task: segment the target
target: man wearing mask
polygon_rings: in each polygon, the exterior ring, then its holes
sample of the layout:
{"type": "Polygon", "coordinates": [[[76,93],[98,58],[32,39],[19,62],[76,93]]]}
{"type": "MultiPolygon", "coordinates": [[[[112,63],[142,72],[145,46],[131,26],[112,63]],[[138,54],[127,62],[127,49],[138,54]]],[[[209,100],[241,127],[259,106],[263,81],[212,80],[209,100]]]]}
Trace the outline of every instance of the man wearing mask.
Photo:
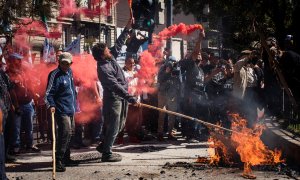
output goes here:
{"type": "Polygon", "coordinates": [[[125,78],[124,72],[117,62],[116,59],[121,50],[122,45],[124,45],[129,33],[129,29],[130,29],[134,19],[130,19],[127,24],[123,31],[116,41],[115,45],[109,49],[105,43],[97,43],[92,49],[92,54],[94,58],[97,62],[98,77],[102,85],[103,89],[103,109],[104,125],[105,131],[103,144],[102,142],[96,149],[102,154],[102,162],[117,162],[122,160],[122,157],[118,154],[112,152],[112,147],[118,134],[118,133],[122,131],[124,127],[128,109],[128,102],[132,104],[137,104],[137,98],[132,96],[128,92],[128,84],[125,78]]]}
{"type": "Polygon", "coordinates": [[[76,107],[76,95],[72,71],[70,67],[72,63],[72,55],[67,52],[63,52],[59,57],[59,67],[49,73],[45,99],[46,105],[50,112],[55,114],[55,119],[58,127],[57,132],[56,157],[56,171],[63,172],[67,169],[64,167],[78,164],[70,159],[70,145],[71,136],[73,135],[75,126],[74,116],[76,107]]]}

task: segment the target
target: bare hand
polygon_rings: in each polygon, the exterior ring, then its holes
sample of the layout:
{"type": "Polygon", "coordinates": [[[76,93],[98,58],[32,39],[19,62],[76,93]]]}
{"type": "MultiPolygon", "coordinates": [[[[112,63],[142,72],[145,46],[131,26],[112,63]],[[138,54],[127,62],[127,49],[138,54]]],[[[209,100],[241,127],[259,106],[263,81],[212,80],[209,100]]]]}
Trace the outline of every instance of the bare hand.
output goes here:
{"type": "Polygon", "coordinates": [[[55,113],[55,107],[51,107],[50,110],[51,113],[55,113]]]}
{"type": "Polygon", "coordinates": [[[136,103],[132,105],[136,107],[141,107],[141,103],[139,102],[136,103]]]}
{"type": "Polygon", "coordinates": [[[204,30],[200,30],[199,35],[199,39],[203,40],[201,39],[205,38],[205,31],[204,30]]]}

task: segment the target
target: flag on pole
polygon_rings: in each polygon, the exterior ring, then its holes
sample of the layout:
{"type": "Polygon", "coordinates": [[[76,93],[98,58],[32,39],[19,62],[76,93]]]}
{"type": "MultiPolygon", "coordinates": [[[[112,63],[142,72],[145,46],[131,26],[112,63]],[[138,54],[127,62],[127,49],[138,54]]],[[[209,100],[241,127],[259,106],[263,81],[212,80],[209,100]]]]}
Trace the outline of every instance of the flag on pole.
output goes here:
{"type": "Polygon", "coordinates": [[[28,62],[31,64],[33,64],[32,54],[30,48],[28,51],[28,62]]]}
{"type": "Polygon", "coordinates": [[[47,63],[49,62],[48,57],[49,53],[49,49],[50,47],[48,39],[46,38],[44,42],[43,49],[43,60],[46,64],[47,63]]]}
{"type": "Polygon", "coordinates": [[[78,35],[78,37],[70,44],[63,50],[70,53],[73,55],[77,55],[80,54],[80,35],[78,35]]]}
{"type": "Polygon", "coordinates": [[[49,50],[48,57],[49,63],[56,63],[56,57],[54,48],[52,44],[49,45],[49,50]]]}

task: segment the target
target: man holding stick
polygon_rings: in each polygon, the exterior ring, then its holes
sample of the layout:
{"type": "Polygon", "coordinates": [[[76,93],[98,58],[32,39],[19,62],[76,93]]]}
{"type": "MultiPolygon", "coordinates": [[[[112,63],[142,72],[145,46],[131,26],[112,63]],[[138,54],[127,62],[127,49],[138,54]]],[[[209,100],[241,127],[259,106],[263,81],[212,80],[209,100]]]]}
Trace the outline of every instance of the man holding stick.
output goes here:
{"type": "Polygon", "coordinates": [[[76,94],[73,80],[73,76],[72,71],[70,67],[72,63],[72,55],[67,52],[63,52],[59,57],[59,66],[55,70],[51,71],[48,77],[47,89],[46,90],[45,100],[47,107],[51,112],[51,113],[55,113],[55,117],[58,128],[57,136],[56,157],[56,171],[60,172],[64,172],[66,170],[65,165],[76,165],[76,163],[70,159],[70,149],[69,142],[70,144],[71,135],[73,134],[75,125],[74,116],[76,105],[76,94]]]}
{"type": "Polygon", "coordinates": [[[128,109],[128,102],[132,104],[137,104],[137,98],[136,98],[128,94],[128,84],[125,78],[124,72],[115,59],[118,55],[128,36],[133,21],[132,17],[131,17],[123,31],[116,41],[115,45],[109,49],[105,43],[97,43],[92,49],[92,53],[94,58],[97,62],[98,77],[102,85],[103,89],[103,106],[104,128],[104,141],[96,148],[102,155],[102,162],[117,162],[122,160],[122,157],[118,154],[112,152],[112,147],[115,140],[119,132],[121,132],[124,127],[128,109]]]}

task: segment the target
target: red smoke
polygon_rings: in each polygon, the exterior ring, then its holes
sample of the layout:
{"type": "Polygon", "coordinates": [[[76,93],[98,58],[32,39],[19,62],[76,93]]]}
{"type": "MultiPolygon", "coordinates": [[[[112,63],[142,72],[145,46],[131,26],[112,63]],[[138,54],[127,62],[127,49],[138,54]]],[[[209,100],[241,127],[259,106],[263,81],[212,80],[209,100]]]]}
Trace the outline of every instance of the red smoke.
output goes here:
{"type": "Polygon", "coordinates": [[[77,14],[82,14],[90,18],[99,17],[100,13],[101,15],[110,16],[111,14],[111,9],[116,5],[118,1],[116,0],[103,0],[105,1],[99,0],[91,0],[89,5],[84,7],[77,7],[77,6],[74,0],[60,0],[60,4],[61,6],[60,11],[60,15],[58,16],[62,17],[71,16],[77,14]]]}
{"type": "Polygon", "coordinates": [[[153,84],[155,80],[155,75],[157,72],[157,68],[155,64],[155,62],[156,62],[154,58],[148,51],[144,51],[141,55],[141,59],[140,64],[141,68],[138,72],[137,76],[139,80],[138,86],[136,89],[138,94],[140,94],[143,92],[147,92],[151,93],[154,91],[155,91],[153,84]]]}
{"type": "Polygon", "coordinates": [[[50,32],[47,32],[46,27],[46,25],[41,21],[31,20],[33,19],[27,18],[23,18],[20,23],[15,34],[14,38],[16,47],[17,47],[20,49],[24,49],[28,50],[31,49],[31,45],[29,44],[29,40],[30,36],[40,36],[50,38],[57,38],[61,37],[61,30],[58,26],[50,28],[50,32]]]}
{"type": "Polygon", "coordinates": [[[96,68],[97,70],[97,64],[92,55],[90,54],[81,54],[83,55],[73,56],[73,63],[71,67],[73,71],[74,77],[79,83],[81,86],[89,88],[92,87],[94,87],[96,79],[97,80],[98,80],[97,73],[96,68]]]}
{"type": "Polygon", "coordinates": [[[153,36],[153,43],[149,45],[148,50],[141,53],[141,57],[140,62],[141,68],[138,72],[138,77],[140,81],[139,86],[137,89],[142,90],[139,92],[146,92],[150,93],[153,92],[153,87],[150,86],[153,85],[155,78],[153,78],[157,75],[157,71],[160,68],[155,66],[156,62],[157,62],[161,61],[163,57],[162,54],[162,49],[164,46],[165,40],[174,36],[181,35],[188,35],[197,30],[203,30],[203,27],[199,24],[190,25],[186,25],[182,23],[181,23],[177,25],[176,24],[164,29],[156,35],[153,36]]]}
{"type": "MultiPolygon", "coordinates": [[[[97,75],[96,66],[96,62],[93,57],[89,54],[83,54],[78,56],[73,56],[73,63],[71,67],[76,85],[79,85],[79,91],[77,99],[77,102],[79,102],[81,113],[75,120],[82,123],[89,121],[98,116],[100,105],[96,103],[95,98],[95,88],[96,80],[98,79],[97,75]]],[[[27,77],[32,82],[27,84],[28,88],[35,94],[35,99],[43,103],[47,84],[48,76],[51,71],[58,67],[58,64],[48,64],[42,63],[31,66],[27,65],[27,62],[22,60],[22,67],[24,71],[26,79],[27,77]]]]}
{"type": "Polygon", "coordinates": [[[65,17],[71,15],[73,15],[79,13],[79,9],[78,9],[76,4],[75,1],[76,0],[60,0],[60,15],[61,17],[65,17]]]}
{"type": "Polygon", "coordinates": [[[97,71],[97,64],[92,55],[90,54],[82,54],[77,56],[73,56],[73,63],[71,67],[72,71],[73,71],[74,79],[76,85],[79,86],[79,90],[77,98],[77,102],[79,103],[80,112],[76,117],[76,122],[82,123],[86,123],[97,118],[99,118],[100,106],[100,105],[96,103],[96,98],[95,100],[96,94],[96,81],[98,80],[97,71]]]}

